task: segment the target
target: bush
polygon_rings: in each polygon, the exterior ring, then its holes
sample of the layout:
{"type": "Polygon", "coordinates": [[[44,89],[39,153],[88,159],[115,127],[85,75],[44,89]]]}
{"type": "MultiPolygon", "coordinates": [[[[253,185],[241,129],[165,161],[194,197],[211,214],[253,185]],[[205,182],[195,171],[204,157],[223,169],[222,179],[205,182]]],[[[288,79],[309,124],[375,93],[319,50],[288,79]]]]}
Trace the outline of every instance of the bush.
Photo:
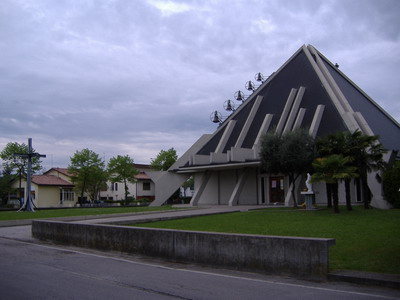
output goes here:
{"type": "Polygon", "coordinates": [[[139,198],[135,201],[138,203],[148,203],[152,201],[148,198],[144,197],[143,198],[139,198]]]}
{"type": "Polygon", "coordinates": [[[394,206],[394,208],[400,208],[400,161],[397,161],[393,167],[389,169],[386,170],[383,176],[382,181],[384,196],[385,200],[386,200],[394,206]]]}

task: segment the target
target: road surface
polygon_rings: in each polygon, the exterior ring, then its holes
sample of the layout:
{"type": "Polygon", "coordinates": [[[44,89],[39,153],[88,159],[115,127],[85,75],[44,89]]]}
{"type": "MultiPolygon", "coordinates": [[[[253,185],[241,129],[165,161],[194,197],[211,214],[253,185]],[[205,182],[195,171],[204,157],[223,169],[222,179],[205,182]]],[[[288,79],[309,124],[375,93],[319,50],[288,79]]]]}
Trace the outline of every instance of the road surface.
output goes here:
{"type": "Polygon", "coordinates": [[[58,246],[44,243],[15,240],[7,238],[0,238],[0,299],[97,299],[200,299],[303,299],[400,299],[400,291],[369,287],[364,287],[343,283],[319,283],[295,280],[287,278],[218,269],[203,268],[191,265],[170,263],[158,260],[126,255],[118,253],[58,246]]]}

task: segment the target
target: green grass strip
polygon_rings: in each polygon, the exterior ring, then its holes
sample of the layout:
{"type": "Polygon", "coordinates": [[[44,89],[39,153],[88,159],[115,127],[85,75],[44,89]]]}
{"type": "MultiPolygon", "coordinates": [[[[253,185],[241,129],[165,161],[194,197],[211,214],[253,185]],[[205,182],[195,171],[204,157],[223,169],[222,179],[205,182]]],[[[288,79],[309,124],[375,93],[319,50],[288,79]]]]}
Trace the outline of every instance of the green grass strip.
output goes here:
{"type": "Polygon", "coordinates": [[[348,212],[343,207],[340,214],[333,214],[331,210],[308,211],[278,210],[274,209],[258,210],[249,212],[235,213],[198,217],[142,224],[136,226],[203,231],[289,236],[336,238],[336,245],[330,248],[330,266],[331,270],[343,269],[385,273],[400,274],[400,210],[381,210],[375,209],[365,210],[361,207],[355,207],[353,211],[348,212]]]}

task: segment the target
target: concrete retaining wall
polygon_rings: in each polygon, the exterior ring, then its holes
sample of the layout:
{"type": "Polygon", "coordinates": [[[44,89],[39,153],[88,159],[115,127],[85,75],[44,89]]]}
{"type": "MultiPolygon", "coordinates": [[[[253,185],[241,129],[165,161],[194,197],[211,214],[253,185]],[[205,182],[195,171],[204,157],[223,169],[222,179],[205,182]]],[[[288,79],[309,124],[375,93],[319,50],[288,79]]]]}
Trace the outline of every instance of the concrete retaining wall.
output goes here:
{"type": "Polygon", "coordinates": [[[274,274],[286,275],[319,280],[326,278],[328,271],[328,248],[336,243],[333,239],[285,237],[241,234],[231,234],[146,228],[106,225],[98,225],[34,220],[32,224],[32,231],[33,237],[43,240],[49,240],[56,243],[107,250],[113,250],[131,253],[135,253],[187,262],[244,270],[274,274]]]}

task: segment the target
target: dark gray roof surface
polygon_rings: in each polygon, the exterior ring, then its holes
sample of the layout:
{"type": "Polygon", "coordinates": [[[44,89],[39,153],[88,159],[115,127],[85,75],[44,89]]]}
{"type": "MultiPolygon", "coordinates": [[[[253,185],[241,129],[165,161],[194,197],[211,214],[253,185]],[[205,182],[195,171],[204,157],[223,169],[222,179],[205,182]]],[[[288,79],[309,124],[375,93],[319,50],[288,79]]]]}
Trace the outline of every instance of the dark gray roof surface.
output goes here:
{"type": "Polygon", "coordinates": [[[346,130],[346,127],[318,77],[308,59],[303,51],[299,51],[297,55],[278,73],[274,77],[271,81],[264,84],[258,89],[254,93],[245,103],[241,105],[237,111],[231,115],[229,119],[225,121],[210,140],[197,154],[208,155],[215,150],[229,120],[236,120],[237,122],[233,131],[223,151],[225,153],[234,146],[255,101],[257,95],[263,96],[263,100],[251,125],[249,132],[246,137],[243,144],[243,148],[252,148],[264,118],[266,114],[273,114],[273,119],[270,128],[274,128],[277,124],[284,108],[289,94],[292,88],[298,89],[303,85],[306,89],[300,107],[306,109],[306,113],[301,127],[306,128],[310,127],[317,105],[322,104],[326,106],[321,124],[317,135],[324,135],[339,131],[346,130]]]}
{"type": "MultiPolygon", "coordinates": [[[[236,124],[223,150],[223,154],[234,147],[242,129],[258,95],[263,98],[242,145],[243,148],[252,148],[266,114],[273,114],[270,130],[276,127],[278,123],[292,88],[298,89],[302,86],[306,88],[300,106],[306,110],[301,128],[310,128],[317,106],[321,104],[325,106],[320,125],[317,132],[317,136],[322,136],[340,131],[349,130],[324,85],[312,64],[316,59],[315,54],[307,55],[305,51],[310,52],[303,46],[268,80],[261,85],[215,132],[211,138],[196,154],[208,155],[215,150],[230,120],[236,120],[236,124]]],[[[397,122],[395,121],[321,54],[316,50],[316,55],[320,57],[339,88],[355,112],[360,112],[374,133],[380,136],[381,143],[388,149],[396,150],[400,148],[400,128],[397,122]]]]}
{"type": "MultiPolygon", "coordinates": [[[[363,116],[374,133],[375,134],[380,136],[380,142],[388,149],[400,149],[400,128],[382,108],[368,98],[365,94],[339,73],[337,69],[324,60],[324,63],[327,68],[344,95],[349,102],[354,111],[361,112],[363,116]]],[[[373,76],[372,71],[370,76],[373,76]]]]}

